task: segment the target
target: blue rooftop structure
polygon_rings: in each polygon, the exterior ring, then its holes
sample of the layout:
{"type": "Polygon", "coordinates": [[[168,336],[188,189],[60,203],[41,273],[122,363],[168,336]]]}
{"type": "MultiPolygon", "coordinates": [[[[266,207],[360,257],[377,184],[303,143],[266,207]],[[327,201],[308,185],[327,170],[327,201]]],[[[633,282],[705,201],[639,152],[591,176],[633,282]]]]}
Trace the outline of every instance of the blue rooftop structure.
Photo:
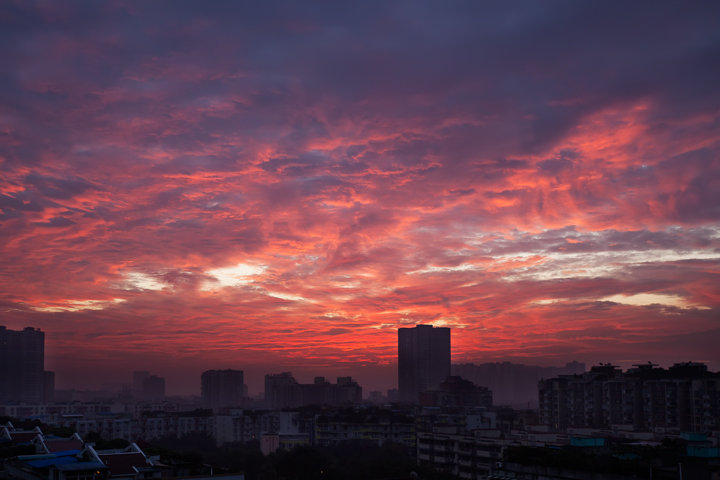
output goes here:
{"type": "Polygon", "coordinates": [[[84,462],[78,462],[70,464],[60,465],[57,466],[58,470],[64,471],[81,470],[97,470],[104,471],[109,468],[101,462],[93,461],[86,461],[84,462]]]}
{"type": "Polygon", "coordinates": [[[25,462],[30,466],[34,468],[42,468],[50,466],[55,466],[68,464],[73,463],[78,463],[78,459],[73,456],[59,456],[61,457],[50,458],[38,460],[29,461],[25,462]]]}

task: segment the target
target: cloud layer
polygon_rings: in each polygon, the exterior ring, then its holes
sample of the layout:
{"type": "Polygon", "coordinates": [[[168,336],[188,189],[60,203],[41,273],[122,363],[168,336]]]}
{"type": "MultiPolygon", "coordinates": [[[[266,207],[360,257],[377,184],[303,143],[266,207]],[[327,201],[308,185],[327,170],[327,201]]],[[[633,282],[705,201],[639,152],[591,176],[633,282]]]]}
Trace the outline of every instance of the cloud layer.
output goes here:
{"type": "Polygon", "coordinates": [[[60,386],[79,384],[78,376],[152,365],[169,379],[170,390],[193,391],[202,369],[235,367],[264,372],[286,367],[321,372],[356,371],[394,363],[397,327],[419,323],[453,326],[453,358],[459,362],[510,358],[551,364],[574,359],[589,361],[708,361],[717,370],[716,347],[720,334],[720,40],[718,3],[574,2],[461,3],[377,2],[316,4],[272,2],[255,5],[120,2],[6,3],[0,7],[0,254],[0,325],[41,327],[47,334],[48,366],[57,370],[60,386]]]}

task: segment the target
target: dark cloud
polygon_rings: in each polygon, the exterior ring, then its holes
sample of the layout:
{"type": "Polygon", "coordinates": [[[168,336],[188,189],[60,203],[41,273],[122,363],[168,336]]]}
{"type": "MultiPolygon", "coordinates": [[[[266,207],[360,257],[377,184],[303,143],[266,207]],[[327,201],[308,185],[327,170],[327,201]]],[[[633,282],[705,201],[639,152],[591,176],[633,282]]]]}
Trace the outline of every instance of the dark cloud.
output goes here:
{"type": "Polygon", "coordinates": [[[55,217],[45,222],[34,222],[34,225],[41,227],[49,227],[53,228],[60,227],[67,227],[75,224],[75,222],[65,217],[55,217]]]}
{"type": "Polygon", "coordinates": [[[333,328],[325,332],[326,335],[344,335],[349,334],[353,331],[352,330],[345,328],[333,328]]]}
{"type": "Polygon", "coordinates": [[[547,174],[556,175],[566,170],[571,169],[573,165],[572,161],[566,158],[556,158],[544,160],[538,163],[538,167],[542,172],[547,174]]]}

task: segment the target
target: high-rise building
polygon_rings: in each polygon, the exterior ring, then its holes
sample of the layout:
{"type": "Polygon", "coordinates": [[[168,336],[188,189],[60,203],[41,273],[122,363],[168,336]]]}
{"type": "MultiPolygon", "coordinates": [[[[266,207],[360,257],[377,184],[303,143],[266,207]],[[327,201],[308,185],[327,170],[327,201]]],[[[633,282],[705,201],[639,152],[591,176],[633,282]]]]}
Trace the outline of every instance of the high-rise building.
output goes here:
{"type": "Polygon", "coordinates": [[[44,333],[39,329],[27,327],[21,331],[8,330],[5,326],[0,326],[0,402],[5,403],[16,402],[39,403],[43,402],[43,395],[45,379],[44,370],[44,333]]]}
{"type": "Polygon", "coordinates": [[[219,409],[217,408],[240,406],[243,400],[245,392],[244,377],[244,372],[240,370],[225,369],[227,370],[209,370],[204,372],[201,377],[201,387],[203,404],[207,408],[219,409]]]}
{"type": "Polygon", "coordinates": [[[450,375],[451,347],[450,334],[450,328],[444,327],[434,327],[430,325],[418,325],[413,328],[398,328],[398,376],[400,400],[406,402],[417,402],[420,392],[438,389],[440,384],[450,375]]]}

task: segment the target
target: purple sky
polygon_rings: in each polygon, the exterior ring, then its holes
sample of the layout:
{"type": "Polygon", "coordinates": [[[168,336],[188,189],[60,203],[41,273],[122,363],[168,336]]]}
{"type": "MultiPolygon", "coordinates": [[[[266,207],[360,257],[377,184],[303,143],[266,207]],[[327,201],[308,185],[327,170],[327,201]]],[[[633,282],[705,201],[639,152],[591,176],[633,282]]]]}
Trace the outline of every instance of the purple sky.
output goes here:
{"type": "Polygon", "coordinates": [[[167,378],[168,393],[197,393],[201,371],[211,368],[244,368],[252,392],[259,391],[263,373],[291,370],[303,381],[315,374],[356,376],[367,390],[395,386],[396,328],[422,322],[453,327],[453,361],[507,360],[549,365],[571,361],[654,362],[703,361],[720,368],[720,2],[417,2],[6,2],[0,4],[0,325],[40,327],[46,332],[46,367],[56,370],[58,388],[129,382],[131,369],[146,369],[167,378]]]}

